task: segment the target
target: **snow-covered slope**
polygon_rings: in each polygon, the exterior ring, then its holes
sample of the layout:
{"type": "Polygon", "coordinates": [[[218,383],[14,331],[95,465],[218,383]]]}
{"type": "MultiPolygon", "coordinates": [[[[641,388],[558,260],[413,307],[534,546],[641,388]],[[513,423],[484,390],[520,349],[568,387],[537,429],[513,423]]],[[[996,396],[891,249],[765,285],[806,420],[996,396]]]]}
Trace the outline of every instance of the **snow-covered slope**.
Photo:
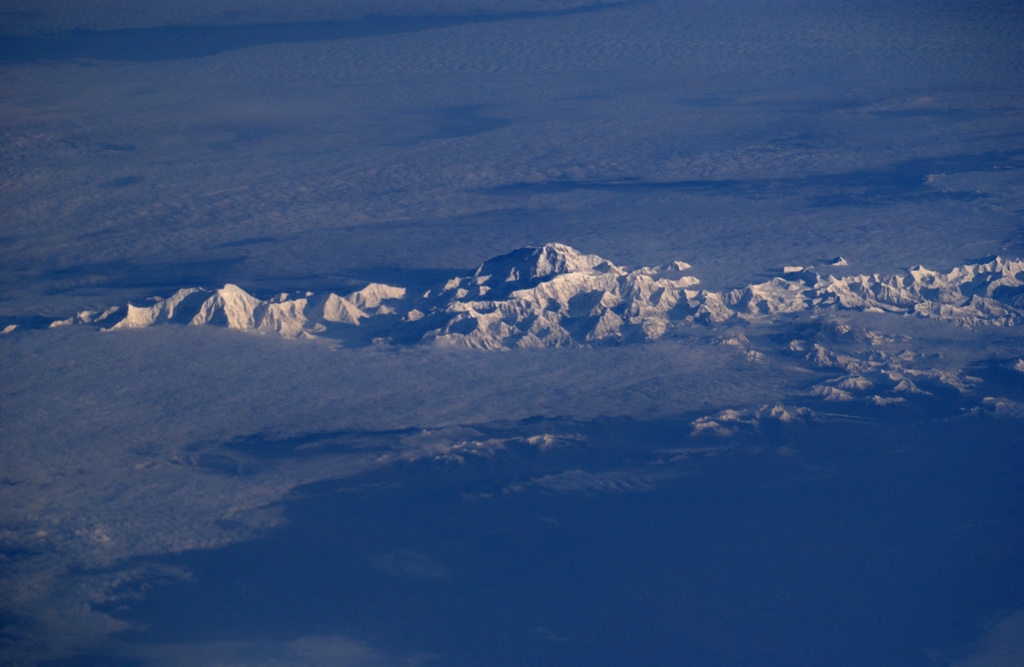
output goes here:
{"type": "Polygon", "coordinates": [[[141,328],[159,324],[174,323],[194,326],[207,325],[221,326],[242,331],[273,332],[289,338],[306,338],[328,333],[333,325],[359,326],[361,321],[372,317],[395,314],[395,310],[386,303],[404,298],[405,288],[372,283],[361,289],[344,296],[330,293],[321,297],[308,292],[300,295],[280,294],[264,300],[254,297],[237,285],[229,284],[218,290],[195,288],[182,289],[167,299],[153,297],[147,305],[139,306],[129,304],[123,308],[112,308],[102,312],[82,311],[72,318],[51,322],[51,327],[77,323],[106,325],[109,330],[141,328]]]}
{"type": "MultiPolygon", "coordinates": [[[[555,243],[522,249],[488,260],[468,275],[456,276],[422,296],[411,297],[403,287],[373,283],[347,295],[283,294],[262,300],[231,284],[217,290],[186,288],[165,299],[155,298],[145,305],[82,313],[53,324],[98,323],[111,329],[137,328],[166,323],[224,326],[243,331],[274,332],[287,337],[343,336],[343,332],[372,323],[373,340],[400,344],[431,343],[485,349],[584,346],[648,341],[722,323],[770,323],[795,314],[835,312],[849,310],[910,315],[949,321],[965,327],[1020,325],[1024,320],[1024,261],[997,258],[958,267],[944,273],[918,266],[901,275],[821,275],[806,267],[786,267],[782,274],[767,281],[723,292],[703,290],[685,262],[628,270],[598,256],[585,254],[565,245],[555,243]]],[[[823,392],[840,401],[846,389],[835,387],[823,392]]]]}
{"type": "Polygon", "coordinates": [[[585,255],[562,244],[549,244],[539,248],[524,248],[486,262],[471,275],[450,280],[436,297],[427,317],[419,321],[423,339],[469,347],[492,349],[520,347],[554,347],[656,339],[664,335],[671,324],[677,306],[686,301],[686,290],[699,282],[696,278],[683,273],[689,266],[681,262],[665,267],[628,271],[594,255],[585,255]]]}
{"type": "Polygon", "coordinates": [[[922,316],[954,321],[965,326],[988,324],[1009,326],[1021,324],[1024,311],[1024,260],[1007,260],[997,257],[986,262],[964,265],[943,273],[916,266],[903,276],[860,275],[842,279],[830,277],[817,279],[814,288],[820,299],[816,304],[858,309],[909,312],[922,316]]]}

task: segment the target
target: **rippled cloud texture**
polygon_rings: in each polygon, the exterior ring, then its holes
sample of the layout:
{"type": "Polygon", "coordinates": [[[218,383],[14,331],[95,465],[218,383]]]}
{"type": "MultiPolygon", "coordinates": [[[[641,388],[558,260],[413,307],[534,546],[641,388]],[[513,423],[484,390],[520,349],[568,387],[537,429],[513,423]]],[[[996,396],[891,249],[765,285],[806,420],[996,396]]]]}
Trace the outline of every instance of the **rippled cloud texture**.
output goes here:
{"type": "Polygon", "coordinates": [[[180,2],[0,0],[0,369],[0,475],[0,651],[6,664],[786,664],[995,664],[1020,652],[1024,595],[1021,494],[1024,357],[1018,272],[1011,268],[992,303],[957,302],[974,319],[949,316],[950,291],[935,282],[887,286],[855,312],[811,304],[769,321],[756,316],[812,292],[809,276],[860,276],[873,287],[918,265],[942,272],[1024,258],[1022,10],[1016,2],[575,2],[408,1],[180,2]],[[116,307],[152,308],[185,287],[212,294],[228,283],[263,303],[358,293],[370,284],[401,286],[406,310],[354,304],[382,316],[418,321],[411,309],[444,295],[453,318],[424,321],[443,333],[408,346],[359,316],[312,340],[184,324],[107,331],[80,315],[116,307]],[[513,251],[552,243],[608,259],[625,278],[543,302],[473,268],[513,251]],[[676,309],[659,335],[587,338],[586,331],[628,332],[627,291],[646,281],[643,267],[659,267],[675,287],[643,293],[644,318],[714,298],[739,315],[676,329],[676,309]],[[491,321],[508,326],[500,340],[557,341],[564,323],[571,346],[457,345],[491,321]]]}

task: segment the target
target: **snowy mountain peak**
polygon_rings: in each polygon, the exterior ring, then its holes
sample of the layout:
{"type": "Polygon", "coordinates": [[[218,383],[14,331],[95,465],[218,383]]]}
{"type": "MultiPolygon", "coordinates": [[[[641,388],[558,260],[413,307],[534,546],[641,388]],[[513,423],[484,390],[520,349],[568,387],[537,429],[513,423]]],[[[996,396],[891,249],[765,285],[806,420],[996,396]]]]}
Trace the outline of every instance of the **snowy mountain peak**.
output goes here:
{"type": "Polygon", "coordinates": [[[596,255],[584,254],[569,246],[558,243],[551,243],[538,247],[525,247],[514,250],[508,254],[493,258],[483,263],[473,274],[475,278],[491,278],[501,281],[523,285],[537,282],[553,276],[568,273],[596,270],[606,271],[616,267],[606,260],[596,255]]]}
{"type": "Polygon", "coordinates": [[[52,325],[79,323],[106,326],[113,329],[136,328],[165,323],[220,326],[249,331],[274,332],[287,337],[327,336],[361,344],[385,341],[404,344],[431,342],[482,349],[581,346],[649,341],[673,335],[684,335],[695,326],[771,322],[800,313],[851,310],[910,315],[953,322],[962,326],[1014,326],[1024,323],[1024,261],[996,257],[943,272],[918,266],[898,275],[820,275],[807,266],[786,266],[780,277],[722,292],[703,290],[684,261],[628,271],[596,255],[586,254],[566,245],[553,243],[538,247],[525,247],[483,262],[476,270],[455,278],[417,298],[409,297],[404,287],[373,283],[344,295],[282,294],[261,300],[233,283],[216,290],[190,288],[138,305],[82,313],[52,325]]]}
{"type": "Polygon", "coordinates": [[[557,243],[551,243],[538,247],[524,247],[486,261],[468,276],[450,279],[444,287],[443,294],[454,299],[466,301],[503,299],[518,291],[531,289],[560,277],[602,274],[625,275],[625,270],[596,255],[584,254],[569,246],[557,243]]]}

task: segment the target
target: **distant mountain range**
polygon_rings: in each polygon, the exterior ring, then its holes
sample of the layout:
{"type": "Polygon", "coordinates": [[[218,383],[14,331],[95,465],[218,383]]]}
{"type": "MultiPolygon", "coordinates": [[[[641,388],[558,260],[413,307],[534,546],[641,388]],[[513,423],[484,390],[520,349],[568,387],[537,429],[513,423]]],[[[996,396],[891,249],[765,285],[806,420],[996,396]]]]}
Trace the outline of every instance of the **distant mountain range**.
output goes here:
{"type": "MultiPolygon", "coordinates": [[[[91,324],[114,330],[170,323],[221,326],[244,331],[273,332],[286,337],[336,337],[354,341],[362,331],[364,342],[407,344],[430,342],[471,348],[496,349],[585,346],[652,341],[700,326],[742,321],[761,322],[804,311],[856,310],[910,315],[952,321],[964,327],[1020,325],[1024,320],[1024,261],[997,258],[940,272],[916,266],[904,274],[885,276],[875,274],[838,277],[802,267],[786,267],[772,280],[722,292],[703,290],[685,262],[628,270],[598,256],[582,253],[566,245],[554,243],[538,247],[525,247],[487,261],[467,275],[457,276],[423,294],[412,294],[404,287],[373,283],[349,294],[282,294],[262,300],[231,284],[219,289],[184,288],[168,298],[154,297],[144,304],[83,312],[50,325],[91,324]]],[[[842,267],[846,262],[839,257],[830,264],[842,267]]]]}

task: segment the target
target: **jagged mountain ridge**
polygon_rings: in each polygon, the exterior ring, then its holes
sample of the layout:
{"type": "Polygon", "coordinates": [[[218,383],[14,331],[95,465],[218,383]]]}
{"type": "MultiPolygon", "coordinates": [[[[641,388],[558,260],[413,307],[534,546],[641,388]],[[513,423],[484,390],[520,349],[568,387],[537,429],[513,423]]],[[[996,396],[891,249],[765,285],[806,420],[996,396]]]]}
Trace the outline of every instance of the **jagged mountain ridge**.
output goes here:
{"type": "MultiPolygon", "coordinates": [[[[402,299],[406,292],[405,288],[373,283],[344,297],[331,293],[321,296],[308,292],[301,296],[283,294],[261,301],[236,285],[228,284],[220,289],[185,288],[166,299],[155,298],[150,306],[137,306],[130,304],[125,308],[124,316],[109,329],[139,328],[164,323],[176,323],[192,325],[218,325],[243,331],[275,332],[286,337],[309,337],[326,332],[329,322],[357,326],[361,320],[380,315],[390,315],[397,312],[383,302],[402,299]]],[[[76,316],[77,320],[92,322],[114,319],[115,312],[98,319],[87,311],[76,316]]]]}
{"type": "Polygon", "coordinates": [[[720,293],[704,290],[685,262],[628,270],[598,256],[584,253],[554,242],[540,247],[521,248],[482,263],[474,272],[454,278],[422,295],[410,295],[405,287],[372,283],[347,295],[282,294],[266,299],[256,298],[234,284],[218,289],[186,288],[165,299],[98,312],[89,310],[52,324],[93,323],[113,330],[169,323],[224,326],[243,331],[273,332],[289,338],[331,336],[360,327],[367,332],[367,341],[413,344],[425,342],[483,349],[581,346],[651,341],[700,325],[766,321],[805,311],[858,310],[920,316],[952,321],[962,326],[1015,326],[1024,322],[1024,260],[994,259],[958,267],[944,273],[918,266],[901,275],[820,275],[809,268],[787,267],[780,277],[720,293]]]}

